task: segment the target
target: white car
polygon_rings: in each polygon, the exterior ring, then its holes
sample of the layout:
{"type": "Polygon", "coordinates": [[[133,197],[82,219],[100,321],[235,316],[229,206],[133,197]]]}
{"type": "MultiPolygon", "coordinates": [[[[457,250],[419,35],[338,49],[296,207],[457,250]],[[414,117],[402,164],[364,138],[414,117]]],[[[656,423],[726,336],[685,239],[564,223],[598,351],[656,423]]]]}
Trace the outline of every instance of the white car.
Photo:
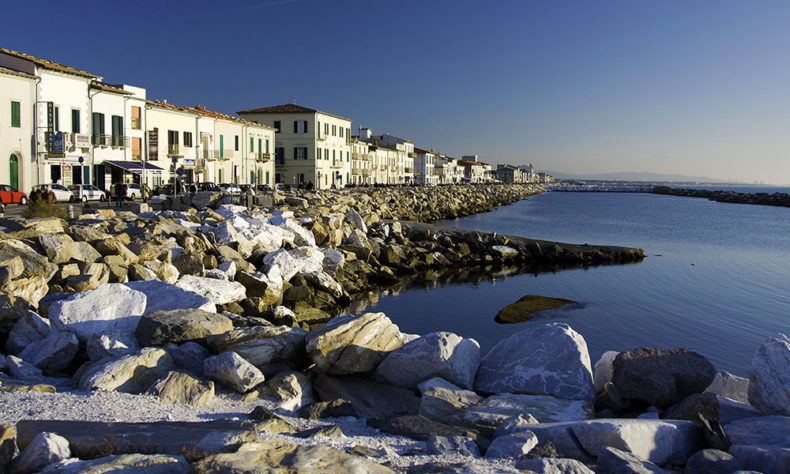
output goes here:
{"type": "MultiPolygon", "coordinates": [[[[125,197],[123,198],[133,201],[142,197],[141,187],[140,184],[134,183],[124,183],[126,187],[125,197]]],[[[111,188],[111,194],[113,201],[116,196],[115,187],[119,184],[113,184],[111,188]]]]}
{"type": "Polygon", "coordinates": [[[75,201],[75,197],[73,193],[63,185],[55,183],[50,184],[35,185],[32,190],[38,190],[44,192],[49,191],[53,192],[57,201],[73,202],[75,201]]]}
{"type": "Polygon", "coordinates": [[[219,186],[220,190],[225,193],[237,194],[241,194],[241,189],[236,185],[232,183],[220,183],[219,186]]]}
{"type": "Polygon", "coordinates": [[[74,194],[76,198],[84,203],[90,200],[97,200],[102,202],[106,200],[106,193],[102,190],[90,184],[77,184],[69,187],[70,191],[74,194]]]}

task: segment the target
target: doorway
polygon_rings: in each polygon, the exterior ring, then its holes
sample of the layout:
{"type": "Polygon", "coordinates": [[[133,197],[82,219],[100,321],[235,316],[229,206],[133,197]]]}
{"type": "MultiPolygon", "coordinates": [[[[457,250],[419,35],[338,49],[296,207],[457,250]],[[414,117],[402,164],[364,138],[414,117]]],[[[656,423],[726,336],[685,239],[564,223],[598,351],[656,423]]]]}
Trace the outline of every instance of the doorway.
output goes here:
{"type": "Polygon", "coordinates": [[[19,191],[19,180],[18,173],[19,167],[18,162],[18,158],[16,154],[10,154],[9,167],[10,185],[19,191]]]}

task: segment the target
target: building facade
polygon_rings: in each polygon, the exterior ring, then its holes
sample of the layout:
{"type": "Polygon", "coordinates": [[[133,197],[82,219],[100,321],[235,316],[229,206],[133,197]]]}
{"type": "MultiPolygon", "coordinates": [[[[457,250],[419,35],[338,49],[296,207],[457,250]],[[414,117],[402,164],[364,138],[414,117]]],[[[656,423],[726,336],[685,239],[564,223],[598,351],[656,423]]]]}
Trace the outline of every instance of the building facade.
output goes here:
{"type": "Polygon", "coordinates": [[[35,99],[35,86],[38,80],[36,76],[0,67],[0,157],[2,165],[0,169],[0,183],[8,184],[21,191],[28,192],[37,182],[33,174],[35,159],[31,137],[33,136],[33,115],[35,99]]]}

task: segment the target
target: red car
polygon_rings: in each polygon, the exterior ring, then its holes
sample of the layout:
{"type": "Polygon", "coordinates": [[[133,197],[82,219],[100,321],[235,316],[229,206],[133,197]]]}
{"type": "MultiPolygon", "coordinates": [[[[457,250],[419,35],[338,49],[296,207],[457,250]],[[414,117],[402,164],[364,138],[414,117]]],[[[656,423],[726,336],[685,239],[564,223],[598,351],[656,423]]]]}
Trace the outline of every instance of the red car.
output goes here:
{"type": "Polygon", "coordinates": [[[17,203],[23,205],[24,205],[28,202],[28,198],[26,194],[17,190],[13,187],[9,185],[0,185],[0,199],[3,204],[17,203]]]}

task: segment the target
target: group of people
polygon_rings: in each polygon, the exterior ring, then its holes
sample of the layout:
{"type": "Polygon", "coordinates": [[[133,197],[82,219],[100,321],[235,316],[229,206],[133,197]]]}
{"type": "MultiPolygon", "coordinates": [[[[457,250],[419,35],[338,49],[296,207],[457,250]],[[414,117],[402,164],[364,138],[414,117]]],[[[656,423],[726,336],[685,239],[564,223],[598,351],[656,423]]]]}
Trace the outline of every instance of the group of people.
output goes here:
{"type": "Polygon", "coordinates": [[[56,197],[53,191],[49,189],[46,190],[34,189],[29,193],[29,200],[32,202],[42,200],[49,203],[53,203],[56,202],[56,197]]]}

